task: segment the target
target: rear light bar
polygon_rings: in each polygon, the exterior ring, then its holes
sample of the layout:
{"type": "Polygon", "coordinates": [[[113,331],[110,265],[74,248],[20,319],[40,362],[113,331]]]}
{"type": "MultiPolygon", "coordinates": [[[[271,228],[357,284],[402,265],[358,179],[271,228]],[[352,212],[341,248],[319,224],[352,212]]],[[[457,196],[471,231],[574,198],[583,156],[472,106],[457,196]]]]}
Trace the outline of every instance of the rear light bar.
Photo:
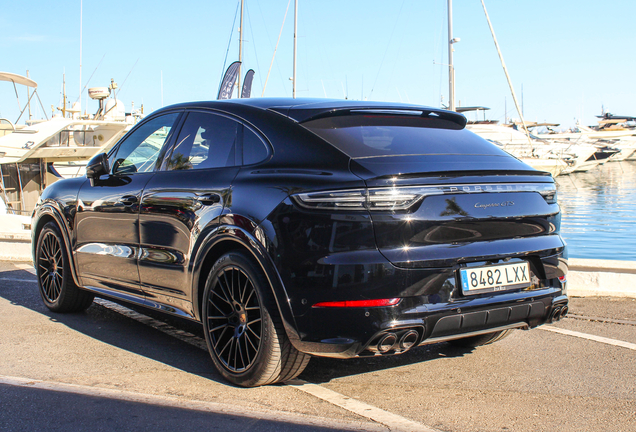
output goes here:
{"type": "Polygon", "coordinates": [[[399,188],[379,188],[367,190],[361,189],[337,191],[318,192],[294,195],[296,202],[302,206],[307,208],[330,209],[379,209],[402,210],[407,209],[424,196],[399,188]]]}
{"type": "Polygon", "coordinates": [[[395,305],[400,302],[401,298],[393,298],[389,299],[361,300],[349,301],[351,300],[343,301],[320,302],[313,305],[312,307],[320,307],[341,308],[364,307],[376,307],[391,306],[395,305]]]}
{"type": "Polygon", "coordinates": [[[414,186],[324,191],[297,194],[292,196],[299,205],[305,208],[331,210],[368,210],[375,211],[388,210],[395,211],[406,210],[425,197],[432,195],[516,192],[532,192],[541,194],[548,204],[557,204],[557,191],[554,183],[518,183],[516,184],[482,184],[431,186],[414,186]]]}

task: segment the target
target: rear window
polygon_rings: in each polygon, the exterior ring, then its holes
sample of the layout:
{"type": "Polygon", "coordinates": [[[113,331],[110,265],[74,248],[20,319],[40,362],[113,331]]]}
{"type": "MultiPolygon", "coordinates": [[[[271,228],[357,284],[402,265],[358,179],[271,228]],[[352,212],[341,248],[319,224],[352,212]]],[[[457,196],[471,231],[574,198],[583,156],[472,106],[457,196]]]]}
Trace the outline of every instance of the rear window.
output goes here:
{"type": "Polygon", "coordinates": [[[508,155],[504,151],[469,131],[448,120],[412,115],[376,115],[364,114],[327,117],[302,123],[305,127],[353,158],[414,155],[450,155],[454,154],[471,155],[508,155]]]}

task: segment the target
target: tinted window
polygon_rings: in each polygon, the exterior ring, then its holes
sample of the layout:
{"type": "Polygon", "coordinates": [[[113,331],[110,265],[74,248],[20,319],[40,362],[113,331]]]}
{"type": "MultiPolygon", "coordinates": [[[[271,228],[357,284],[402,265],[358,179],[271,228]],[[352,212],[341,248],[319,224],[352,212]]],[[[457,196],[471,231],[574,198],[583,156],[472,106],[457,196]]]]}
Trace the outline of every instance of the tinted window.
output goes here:
{"type": "Polygon", "coordinates": [[[263,161],[267,157],[268,151],[264,142],[252,131],[248,128],[244,126],[243,133],[243,164],[246,165],[254,164],[263,161]]]}
{"type": "Polygon", "coordinates": [[[506,155],[506,153],[466,129],[457,130],[457,125],[445,120],[417,116],[399,115],[378,115],[366,114],[329,117],[307,122],[302,125],[307,128],[348,155],[353,158],[381,156],[410,155],[444,155],[453,154],[506,155]]]}
{"type": "Polygon", "coordinates": [[[137,172],[146,172],[154,170],[157,159],[170,131],[179,115],[179,113],[172,113],[157,117],[146,122],[139,127],[126,138],[111,157],[109,161],[112,168],[112,174],[121,173],[129,174],[137,172]]]}
{"type": "Polygon", "coordinates": [[[216,168],[236,165],[235,159],[238,123],[231,119],[210,113],[192,112],[188,116],[180,132],[168,164],[168,170],[216,168]]]}

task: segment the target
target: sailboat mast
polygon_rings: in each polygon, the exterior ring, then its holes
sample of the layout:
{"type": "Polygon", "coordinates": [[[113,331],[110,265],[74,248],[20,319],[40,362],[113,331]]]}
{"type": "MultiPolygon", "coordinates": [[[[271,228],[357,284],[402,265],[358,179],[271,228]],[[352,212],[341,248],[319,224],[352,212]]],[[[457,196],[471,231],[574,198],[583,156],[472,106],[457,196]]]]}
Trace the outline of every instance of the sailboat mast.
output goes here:
{"type": "Polygon", "coordinates": [[[531,144],[531,140],[530,135],[527,129],[523,115],[523,111],[520,107],[512,83],[497,40],[495,33],[485,6],[484,0],[481,0],[486,19],[490,29],[492,37],[500,59],[503,70],[507,80],[516,109],[520,117],[523,129],[527,137],[529,143],[531,144]]]}
{"type": "Polygon", "coordinates": [[[453,55],[453,43],[452,12],[452,0],[448,0],[448,43],[449,75],[449,105],[448,109],[455,112],[455,89],[454,78],[453,55]]]}
{"type": "Polygon", "coordinates": [[[238,96],[240,99],[241,91],[241,73],[242,55],[243,35],[242,37],[243,27],[244,4],[244,0],[241,0],[240,26],[239,29],[239,54],[238,61],[240,62],[238,70],[238,81],[237,90],[238,96]]]}
{"type": "Polygon", "coordinates": [[[293,98],[296,98],[296,80],[297,74],[296,76],[297,62],[297,28],[298,6],[298,0],[295,0],[294,19],[294,26],[293,61],[293,75],[292,82],[293,90],[292,92],[293,98]]]}
{"type": "Polygon", "coordinates": [[[79,96],[78,98],[80,106],[80,116],[81,114],[81,105],[82,83],[82,32],[83,10],[83,1],[81,0],[80,3],[80,27],[79,60],[79,96]]]}
{"type": "Polygon", "coordinates": [[[65,72],[63,75],[63,96],[62,113],[63,118],[67,117],[66,116],[66,99],[65,80],[65,72]]]}

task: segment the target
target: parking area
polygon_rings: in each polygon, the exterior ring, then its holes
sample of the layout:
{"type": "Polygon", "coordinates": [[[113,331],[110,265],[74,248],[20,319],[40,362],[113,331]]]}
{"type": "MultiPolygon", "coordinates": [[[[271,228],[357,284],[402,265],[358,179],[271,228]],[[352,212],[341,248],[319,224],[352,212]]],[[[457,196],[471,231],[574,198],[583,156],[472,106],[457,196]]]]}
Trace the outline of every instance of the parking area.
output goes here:
{"type": "Polygon", "coordinates": [[[297,382],[245,390],[227,385],[214,369],[197,326],[149,317],[105,301],[98,301],[85,312],[65,315],[53,314],[41,303],[32,271],[27,265],[0,261],[0,430],[137,430],[142,429],[173,430],[187,422],[188,428],[254,430],[374,430],[517,431],[557,430],[588,431],[636,431],[636,298],[571,298],[571,316],[557,323],[530,331],[517,331],[495,344],[473,349],[460,349],[444,343],[420,347],[400,356],[343,360],[313,358],[297,382]]]}

